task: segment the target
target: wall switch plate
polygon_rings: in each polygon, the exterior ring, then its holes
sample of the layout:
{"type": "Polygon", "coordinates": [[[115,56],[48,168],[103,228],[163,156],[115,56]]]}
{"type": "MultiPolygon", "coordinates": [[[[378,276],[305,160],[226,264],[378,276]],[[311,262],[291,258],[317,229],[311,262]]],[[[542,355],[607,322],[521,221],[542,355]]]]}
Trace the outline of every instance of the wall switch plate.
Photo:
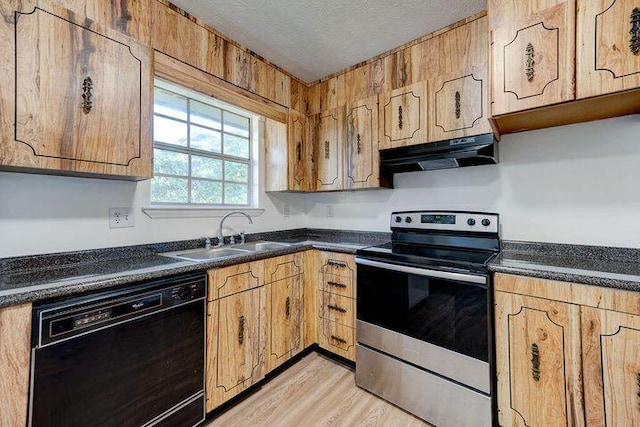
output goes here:
{"type": "Polygon", "coordinates": [[[334,209],[333,205],[326,205],[326,217],[333,217],[334,215],[334,209]]]}
{"type": "Polygon", "coordinates": [[[109,228],[121,228],[134,227],[135,225],[133,212],[132,208],[109,208],[109,228]]]}

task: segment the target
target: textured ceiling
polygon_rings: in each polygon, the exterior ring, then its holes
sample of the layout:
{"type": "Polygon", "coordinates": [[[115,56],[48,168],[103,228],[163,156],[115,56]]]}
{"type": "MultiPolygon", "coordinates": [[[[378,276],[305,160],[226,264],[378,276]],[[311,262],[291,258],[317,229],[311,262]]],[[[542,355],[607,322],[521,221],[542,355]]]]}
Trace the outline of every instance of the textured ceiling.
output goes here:
{"type": "Polygon", "coordinates": [[[486,0],[296,0],[171,0],[174,4],[200,19],[219,31],[303,80],[310,82],[341,70],[486,9],[486,0]]]}

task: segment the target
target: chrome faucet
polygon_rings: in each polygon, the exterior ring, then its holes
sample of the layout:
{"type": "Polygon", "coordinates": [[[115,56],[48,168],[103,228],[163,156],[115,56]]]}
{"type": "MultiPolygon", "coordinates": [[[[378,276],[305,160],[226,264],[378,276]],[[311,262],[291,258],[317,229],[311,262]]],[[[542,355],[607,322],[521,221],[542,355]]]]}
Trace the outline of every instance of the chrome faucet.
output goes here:
{"type": "Polygon", "coordinates": [[[218,246],[220,246],[224,245],[223,226],[225,220],[230,216],[237,214],[243,215],[248,219],[250,224],[253,224],[251,217],[247,214],[243,212],[239,211],[232,211],[234,212],[230,212],[223,217],[220,223],[218,237],[218,246]]]}

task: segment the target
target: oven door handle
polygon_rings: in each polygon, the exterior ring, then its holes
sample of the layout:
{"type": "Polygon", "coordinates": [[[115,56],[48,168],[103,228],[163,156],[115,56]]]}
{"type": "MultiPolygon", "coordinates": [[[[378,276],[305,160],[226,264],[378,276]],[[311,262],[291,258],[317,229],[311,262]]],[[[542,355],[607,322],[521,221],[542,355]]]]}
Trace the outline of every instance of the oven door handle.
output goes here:
{"type": "Polygon", "coordinates": [[[364,265],[377,268],[421,276],[465,282],[486,285],[487,280],[486,276],[482,276],[462,273],[451,272],[414,267],[399,265],[376,261],[359,257],[356,257],[356,264],[364,265]]]}

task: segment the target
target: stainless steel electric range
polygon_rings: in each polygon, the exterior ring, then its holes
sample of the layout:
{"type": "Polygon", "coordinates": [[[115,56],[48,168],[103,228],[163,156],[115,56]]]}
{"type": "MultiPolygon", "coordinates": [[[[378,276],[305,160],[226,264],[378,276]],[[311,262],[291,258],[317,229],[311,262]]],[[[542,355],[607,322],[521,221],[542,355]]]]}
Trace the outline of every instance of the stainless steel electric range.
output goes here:
{"type": "Polygon", "coordinates": [[[413,211],[409,212],[394,212],[391,216],[392,243],[360,249],[357,254],[357,325],[356,384],[439,427],[490,426],[492,422],[490,350],[490,314],[488,287],[488,264],[500,250],[498,214],[474,212],[413,211]]]}

